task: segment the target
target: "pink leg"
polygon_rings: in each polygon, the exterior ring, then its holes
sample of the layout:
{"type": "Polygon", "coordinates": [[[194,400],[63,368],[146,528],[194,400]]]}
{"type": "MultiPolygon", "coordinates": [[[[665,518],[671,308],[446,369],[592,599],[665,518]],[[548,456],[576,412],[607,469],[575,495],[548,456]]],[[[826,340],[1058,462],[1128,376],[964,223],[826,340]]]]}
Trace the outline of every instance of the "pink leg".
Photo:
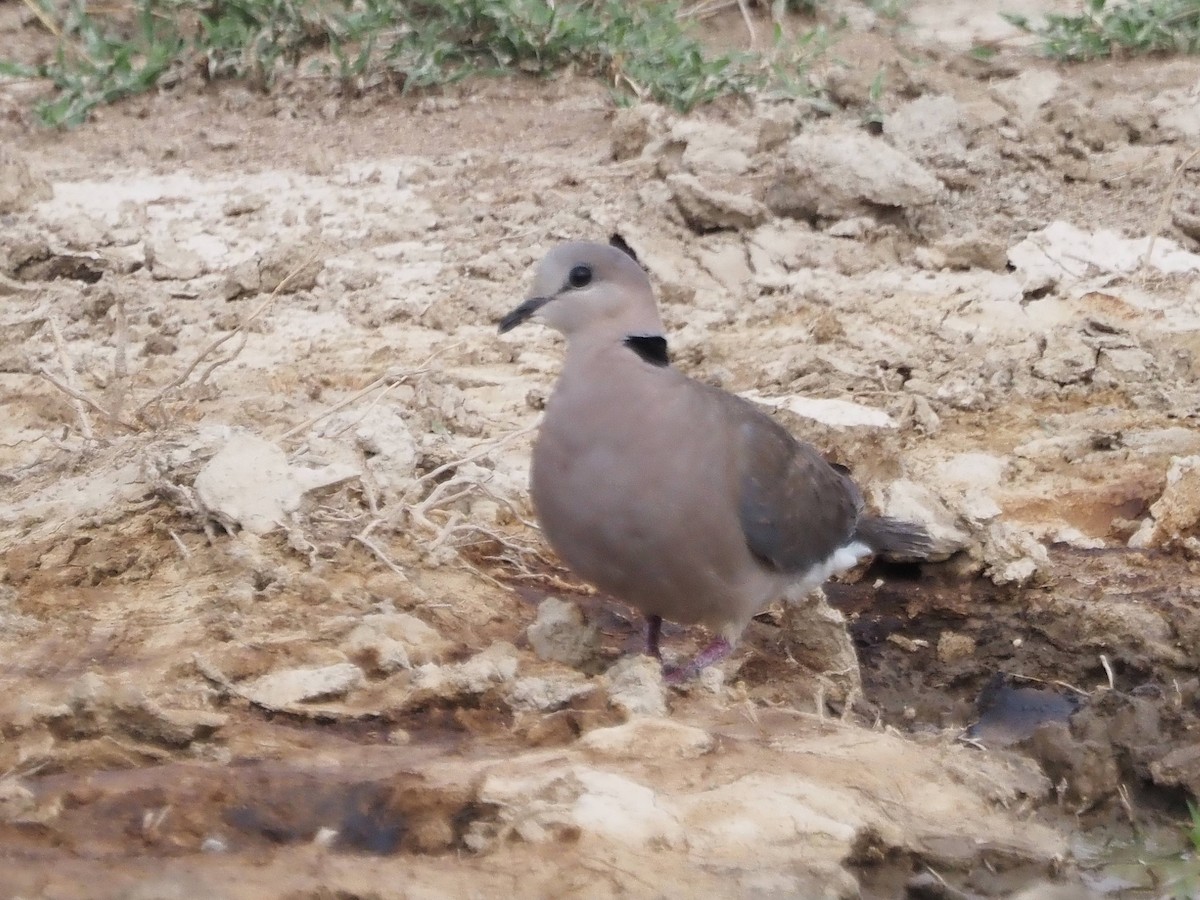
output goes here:
{"type": "Polygon", "coordinates": [[[646,647],[647,653],[657,659],[661,662],[662,658],[660,646],[660,642],[662,623],[662,617],[657,615],[652,615],[647,617],[646,629],[646,647]]]}
{"type": "Polygon", "coordinates": [[[682,667],[665,669],[664,674],[665,682],[672,684],[678,684],[690,680],[698,675],[701,670],[727,657],[733,651],[733,646],[723,637],[717,637],[689,662],[682,667]]]}

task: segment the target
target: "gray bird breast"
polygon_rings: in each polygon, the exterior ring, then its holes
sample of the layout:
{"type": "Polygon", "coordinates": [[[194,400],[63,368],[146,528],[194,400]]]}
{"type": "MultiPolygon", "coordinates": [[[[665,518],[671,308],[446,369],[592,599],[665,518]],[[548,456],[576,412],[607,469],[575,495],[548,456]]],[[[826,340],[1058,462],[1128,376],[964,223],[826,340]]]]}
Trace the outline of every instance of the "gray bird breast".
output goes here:
{"type": "Polygon", "coordinates": [[[577,575],[645,612],[685,624],[704,624],[714,629],[743,624],[780,589],[779,577],[767,570],[751,555],[738,515],[736,462],[732,457],[731,423],[718,402],[671,370],[642,367],[619,385],[620,402],[614,402],[612,380],[601,386],[564,377],[549,403],[533,453],[531,491],[539,522],[551,546],[577,575]]]}

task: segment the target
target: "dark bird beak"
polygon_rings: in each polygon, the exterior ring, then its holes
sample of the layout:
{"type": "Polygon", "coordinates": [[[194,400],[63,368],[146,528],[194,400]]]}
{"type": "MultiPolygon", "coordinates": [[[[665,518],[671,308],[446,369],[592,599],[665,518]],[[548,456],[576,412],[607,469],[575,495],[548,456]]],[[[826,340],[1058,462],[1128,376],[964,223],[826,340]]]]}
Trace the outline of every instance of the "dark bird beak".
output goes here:
{"type": "Polygon", "coordinates": [[[499,323],[499,333],[503,334],[509,331],[528,320],[543,306],[552,298],[546,297],[533,297],[527,299],[501,319],[499,323]]]}

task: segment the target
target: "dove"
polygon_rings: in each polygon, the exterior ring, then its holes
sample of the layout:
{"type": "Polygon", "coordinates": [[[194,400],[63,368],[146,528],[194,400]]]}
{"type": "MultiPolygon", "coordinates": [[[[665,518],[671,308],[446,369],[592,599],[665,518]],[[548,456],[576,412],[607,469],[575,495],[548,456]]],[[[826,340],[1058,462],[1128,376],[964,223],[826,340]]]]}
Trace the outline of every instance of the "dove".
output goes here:
{"type": "Polygon", "coordinates": [[[795,601],[873,553],[918,560],[930,549],[929,535],[919,524],[866,514],[862,494],[845,468],[827,462],[816,448],[793,437],[782,425],[745,399],[689,377],[670,364],[667,339],[649,278],[629,246],[572,241],[554,246],[537,266],[529,296],[498,323],[502,335],[531,320],[560,332],[567,339],[564,360],[534,441],[529,490],[538,522],[550,546],[576,575],[646,616],[646,651],[661,661],[662,621],[706,627],[714,639],[686,664],[665,669],[669,681],[682,682],[729,655],[752,617],[776,600],[795,601]]]}

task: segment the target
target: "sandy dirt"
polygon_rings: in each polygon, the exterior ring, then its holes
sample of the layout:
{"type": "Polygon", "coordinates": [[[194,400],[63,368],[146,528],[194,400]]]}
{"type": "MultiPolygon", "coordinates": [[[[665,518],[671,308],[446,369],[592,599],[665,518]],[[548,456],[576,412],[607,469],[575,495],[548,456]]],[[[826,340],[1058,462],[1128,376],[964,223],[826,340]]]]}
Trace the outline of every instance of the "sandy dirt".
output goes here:
{"type": "MultiPolygon", "coordinates": [[[[831,897],[1159,897],[1170,871],[1122,861],[1170,854],[1186,797],[1200,795],[1200,166],[1200,84],[1194,62],[1167,60],[1060,67],[1031,58],[987,4],[914,3],[907,27],[849,5],[852,26],[821,67],[836,109],[799,102],[728,103],[683,117],[652,107],[615,110],[603,85],[587,80],[473,82],[437,96],[349,98],[300,82],[266,98],[234,86],[132,99],[71,134],[39,130],[25,107],[35,84],[0,85],[0,897],[35,898],[831,897]],[[800,609],[768,609],[721,671],[682,689],[664,688],[630,610],[577,584],[539,540],[526,492],[530,439],[562,354],[558,339],[533,326],[499,338],[494,322],[521,298],[532,265],[554,241],[618,234],[638,252],[658,288],[677,366],[763,402],[791,429],[852,469],[875,508],[929,523],[939,558],[920,565],[873,564],[800,609]],[[989,62],[963,52],[978,40],[999,42],[989,62]],[[875,110],[870,86],[881,70],[887,87],[875,110]]],[[[33,58],[47,46],[22,5],[0,2],[0,40],[33,58]]],[[[691,654],[706,636],[668,626],[668,654],[691,654]]],[[[745,41],[738,15],[709,23],[717,40],[745,41]]]]}

